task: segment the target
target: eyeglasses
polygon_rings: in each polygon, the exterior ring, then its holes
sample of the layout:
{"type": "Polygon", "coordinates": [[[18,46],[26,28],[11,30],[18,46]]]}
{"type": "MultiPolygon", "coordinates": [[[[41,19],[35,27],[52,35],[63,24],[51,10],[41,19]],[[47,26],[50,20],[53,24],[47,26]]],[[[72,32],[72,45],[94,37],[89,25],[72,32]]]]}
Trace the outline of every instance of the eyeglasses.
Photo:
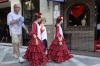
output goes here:
{"type": "Polygon", "coordinates": [[[13,7],[16,8],[21,8],[19,7],[13,7]]]}

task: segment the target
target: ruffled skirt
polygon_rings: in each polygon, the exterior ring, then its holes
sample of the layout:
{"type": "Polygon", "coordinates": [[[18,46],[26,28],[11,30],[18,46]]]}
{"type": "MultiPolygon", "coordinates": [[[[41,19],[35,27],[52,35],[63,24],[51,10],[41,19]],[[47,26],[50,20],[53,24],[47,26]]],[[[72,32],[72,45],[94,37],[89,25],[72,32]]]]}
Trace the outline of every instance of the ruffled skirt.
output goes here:
{"type": "Polygon", "coordinates": [[[66,44],[65,40],[63,38],[62,42],[62,46],[59,45],[59,41],[56,39],[54,40],[53,40],[52,44],[51,44],[49,49],[48,52],[47,56],[49,60],[52,60],[56,62],[63,62],[68,60],[73,57],[70,53],[70,52],[67,47],[66,44]]]}
{"type": "Polygon", "coordinates": [[[33,66],[37,66],[48,63],[48,61],[44,52],[44,46],[41,40],[38,39],[38,43],[40,44],[36,45],[35,39],[33,38],[29,41],[29,45],[24,56],[24,57],[28,62],[29,60],[30,65],[33,66]]]}

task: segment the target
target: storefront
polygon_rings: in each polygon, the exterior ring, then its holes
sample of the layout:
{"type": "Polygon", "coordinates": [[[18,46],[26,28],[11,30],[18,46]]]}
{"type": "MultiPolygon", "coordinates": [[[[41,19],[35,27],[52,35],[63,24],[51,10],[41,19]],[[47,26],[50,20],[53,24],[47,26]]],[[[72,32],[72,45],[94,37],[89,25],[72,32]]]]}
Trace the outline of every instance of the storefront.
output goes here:
{"type": "MultiPolygon", "coordinates": [[[[62,26],[64,33],[64,35],[66,39],[67,44],[69,49],[74,50],[92,51],[94,51],[94,46],[95,34],[96,22],[95,17],[96,19],[95,14],[95,0],[87,0],[89,1],[85,0],[84,1],[78,0],[9,0],[11,9],[12,12],[13,10],[13,6],[16,2],[17,3],[21,5],[21,9],[20,14],[22,14],[25,18],[25,24],[29,30],[31,30],[32,18],[34,13],[37,12],[42,12],[44,17],[45,17],[47,21],[46,24],[48,36],[48,44],[50,45],[52,40],[54,37],[54,25],[56,21],[57,15],[58,17],[61,13],[64,17],[64,22],[62,26]]],[[[24,46],[27,46],[28,44],[27,42],[29,41],[30,37],[26,34],[24,30],[23,31],[23,36],[22,41],[24,46]]]]}
{"type": "MultiPolygon", "coordinates": [[[[1,29],[5,26],[3,25],[7,23],[7,15],[11,10],[11,6],[9,0],[0,0],[0,40],[3,39],[3,30],[5,29],[1,29]]],[[[8,34],[9,39],[8,42],[12,41],[11,40],[9,35],[8,34]]]]}
{"type": "MultiPolygon", "coordinates": [[[[38,0],[21,0],[22,8],[22,15],[24,16],[25,20],[25,24],[30,32],[31,29],[32,20],[34,13],[41,11],[40,10],[40,3],[39,5],[40,1],[38,0]]],[[[22,33],[23,36],[22,41],[23,39],[23,44],[24,46],[28,46],[28,42],[30,38],[23,29],[23,35],[22,33]]]]}
{"type": "Polygon", "coordinates": [[[65,37],[67,34],[66,41],[67,41],[71,44],[68,44],[71,46],[71,50],[75,50],[90,51],[94,51],[94,47],[95,35],[95,26],[96,28],[95,22],[96,24],[95,17],[95,0],[82,0],[84,1],[80,0],[67,0],[69,1],[65,2],[64,7],[64,23],[63,25],[65,37]],[[68,37],[69,36],[71,37],[68,37]]]}
{"type": "MultiPolygon", "coordinates": [[[[52,30],[49,29],[50,28],[52,27],[53,23],[53,18],[52,20],[53,12],[53,7],[52,9],[53,5],[53,2],[49,2],[48,4],[47,0],[42,0],[44,1],[40,0],[4,0],[6,1],[2,0],[2,3],[0,3],[0,5],[2,5],[1,7],[4,9],[6,7],[3,7],[3,5],[6,6],[7,8],[8,4],[6,3],[9,3],[10,10],[8,13],[7,11],[6,17],[7,17],[7,15],[10,11],[14,11],[13,10],[13,5],[16,4],[20,4],[21,7],[20,14],[24,16],[25,18],[25,24],[30,31],[31,29],[31,27],[33,15],[35,12],[42,12],[44,17],[47,19],[46,26],[48,25],[47,30],[48,28],[48,33],[49,32],[51,36],[50,37],[48,36],[50,40],[50,43],[53,36],[52,34],[53,34],[52,30]]],[[[25,46],[29,45],[28,44],[27,42],[29,41],[30,37],[26,34],[24,30],[23,31],[23,35],[22,42],[24,43],[21,43],[25,46]]],[[[4,18],[6,19],[8,18],[6,18],[4,18]]],[[[0,22],[1,24],[1,20],[0,22]]],[[[1,2],[1,0],[0,1],[1,2]]]]}
{"type": "MultiPolygon", "coordinates": [[[[96,23],[97,25],[96,19],[97,21],[95,14],[95,0],[91,0],[93,1],[89,0],[88,1],[86,0],[83,1],[79,0],[57,0],[60,1],[64,1],[62,2],[54,2],[53,8],[54,14],[53,12],[54,16],[56,11],[57,13],[59,10],[62,15],[63,13],[64,18],[64,22],[62,26],[64,32],[64,36],[66,39],[67,44],[68,48],[72,50],[85,51],[94,51],[94,42],[96,38],[96,25],[97,27],[96,23]]],[[[53,18],[54,22],[55,24],[55,18],[53,18]]],[[[56,0],[50,0],[53,1],[58,1],[56,0]]]]}
{"type": "MultiPolygon", "coordinates": [[[[53,17],[52,19],[53,13],[53,7],[52,9],[53,5],[53,2],[49,2],[46,0],[41,1],[43,0],[22,0],[21,2],[22,4],[22,8],[23,6],[22,10],[22,14],[25,18],[25,24],[29,30],[30,32],[31,28],[32,20],[34,13],[39,12],[43,13],[43,17],[45,17],[47,21],[46,23],[47,31],[47,32],[51,32],[47,34],[51,35],[49,36],[48,37],[49,41],[47,42],[50,43],[51,42],[53,35],[52,36],[53,33],[51,27],[52,29],[53,21],[53,17]],[[48,16],[49,16],[49,17],[48,18],[48,16]]],[[[28,42],[30,38],[25,32],[23,29],[23,45],[26,46],[28,45],[28,42]]]]}

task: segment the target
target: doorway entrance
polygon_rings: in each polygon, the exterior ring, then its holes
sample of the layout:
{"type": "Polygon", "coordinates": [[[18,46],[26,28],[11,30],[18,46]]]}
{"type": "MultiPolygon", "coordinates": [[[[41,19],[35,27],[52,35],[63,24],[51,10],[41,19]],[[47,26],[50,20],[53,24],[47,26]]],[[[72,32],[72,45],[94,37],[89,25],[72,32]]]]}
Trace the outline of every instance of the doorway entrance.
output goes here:
{"type": "MultiPolygon", "coordinates": [[[[6,2],[4,3],[0,3],[0,42],[4,36],[5,32],[4,31],[8,31],[8,36],[7,34],[8,40],[7,42],[11,42],[11,39],[9,34],[9,28],[7,24],[7,14],[11,11],[11,7],[10,4],[11,6],[10,2],[6,2]],[[6,25],[8,29],[8,30],[6,30],[6,25]]],[[[4,38],[2,42],[6,42],[6,38],[4,38]]]]}

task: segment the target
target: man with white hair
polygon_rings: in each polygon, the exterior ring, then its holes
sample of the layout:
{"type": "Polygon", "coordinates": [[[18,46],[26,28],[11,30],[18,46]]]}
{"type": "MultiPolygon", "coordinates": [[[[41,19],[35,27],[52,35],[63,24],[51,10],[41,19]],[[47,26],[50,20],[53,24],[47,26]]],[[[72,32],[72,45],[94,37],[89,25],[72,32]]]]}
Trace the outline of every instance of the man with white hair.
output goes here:
{"type": "Polygon", "coordinates": [[[22,27],[25,29],[27,34],[29,33],[28,29],[26,27],[23,22],[24,22],[23,20],[22,25],[19,25],[19,21],[20,23],[22,19],[20,18],[22,17],[19,13],[20,9],[20,5],[18,4],[14,4],[13,9],[14,7],[14,11],[9,13],[7,17],[7,23],[9,26],[10,32],[11,38],[12,36],[13,50],[13,55],[11,55],[15,58],[18,58],[19,62],[24,62],[24,59],[20,56],[19,47],[20,42],[22,34],[22,27]]]}

